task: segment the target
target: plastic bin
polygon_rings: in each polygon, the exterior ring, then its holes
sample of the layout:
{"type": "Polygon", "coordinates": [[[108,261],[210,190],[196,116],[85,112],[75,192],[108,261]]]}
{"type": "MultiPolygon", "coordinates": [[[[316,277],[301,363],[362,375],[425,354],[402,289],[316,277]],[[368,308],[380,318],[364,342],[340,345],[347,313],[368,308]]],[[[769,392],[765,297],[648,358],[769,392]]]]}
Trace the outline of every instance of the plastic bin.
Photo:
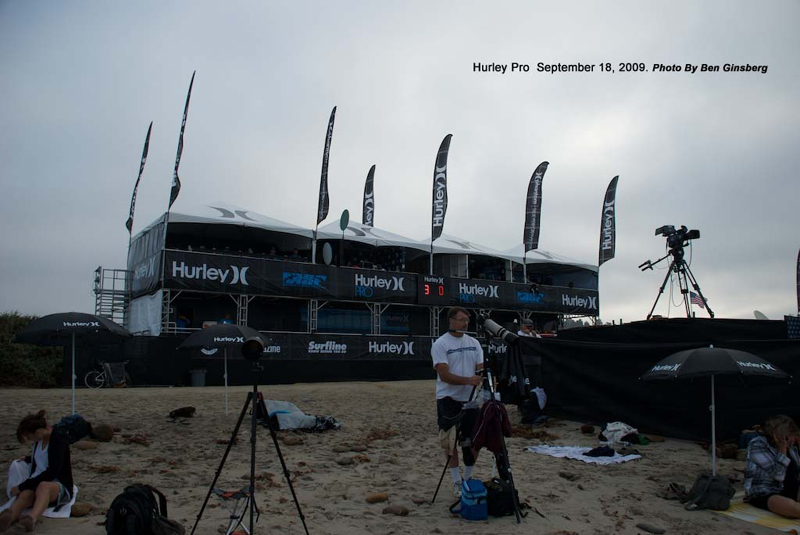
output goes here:
{"type": "Polygon", "coordinates": [[[196,369],[190,370],[191,382],[191,387],[205,387],[205,378],[207,371],[206,369],[196,369]]]}

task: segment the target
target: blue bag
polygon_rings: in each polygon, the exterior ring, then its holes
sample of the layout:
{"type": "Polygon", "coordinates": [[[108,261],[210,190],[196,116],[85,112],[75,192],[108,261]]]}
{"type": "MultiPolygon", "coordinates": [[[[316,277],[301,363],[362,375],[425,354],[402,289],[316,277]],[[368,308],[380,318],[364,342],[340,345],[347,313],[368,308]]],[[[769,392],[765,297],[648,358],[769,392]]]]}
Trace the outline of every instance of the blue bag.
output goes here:
{"type": "Polygon", "coordinates": [[[451,513],[458,514],[464,519],[473,521],[482,520],[488,520],[487,491],[482,481],[475,479],[470,479],[462,482],[462,490],[460,502],[456,502],[450,509],[451,513]],[[454,508],[460,504],[460,509],[454,508]]]}

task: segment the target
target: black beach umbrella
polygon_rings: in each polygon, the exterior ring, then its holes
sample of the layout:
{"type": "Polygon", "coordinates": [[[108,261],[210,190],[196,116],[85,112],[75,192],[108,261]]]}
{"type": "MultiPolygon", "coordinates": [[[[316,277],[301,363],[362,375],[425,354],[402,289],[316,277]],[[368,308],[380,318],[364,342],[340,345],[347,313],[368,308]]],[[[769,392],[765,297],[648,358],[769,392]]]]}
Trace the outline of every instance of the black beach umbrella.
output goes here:
{"type": "Polygon", "coordinates": [[[218,324],[193,333],[179,345],[177,349],[222,349],[224,360],[225,406],[225,412],[228,413],[228,387],[227,358],[229,347],[239,351],[245,341],[254,337],[260,338],[265,346],[269,345],[269,339],[250,327],[231,324],[218,324]]]}
{"type": "Polygon", "coordinates": [[[677,352],[660,361],[640,378],[644,380],[681,379],[711,376],[711,385],[712,461],[712,473],[716,476],[715,431],[715,422],[714,379],[716,375],[758,376],[772,379],[789,381],[791,376],[763,359],[747,352],[731,349],[705,347],[677,352]]]}
{"type": "Polygon", "coordinates": [[[18,331],[12,338],[12,342],[44,346],[62,346],[71,341],[72,351],[72,411],[75,415],[75,350],[76,342],[81,345],[85,345],[112,340],[119,337],[128,337],[133,336],[128,331],[109,319],[90,314],[74,312],[52,314],[36,319],[18,331]]]}

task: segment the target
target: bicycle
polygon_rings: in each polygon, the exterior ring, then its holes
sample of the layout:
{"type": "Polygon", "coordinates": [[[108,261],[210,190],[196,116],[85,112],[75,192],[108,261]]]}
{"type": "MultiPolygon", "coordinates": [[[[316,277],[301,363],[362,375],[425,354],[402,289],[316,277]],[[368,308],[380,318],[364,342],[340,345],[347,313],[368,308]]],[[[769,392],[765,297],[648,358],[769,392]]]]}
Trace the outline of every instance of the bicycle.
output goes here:
{"type": "MultiPolygon", "coordinates": [[[[95,369],[88,371],[83,379],[88,388],[95,388],[110,387],[114,386],[109,369],[106,362],[99,361],[95,361],[95,369]]],[[[130,377],[126,369],[124,376],[124,381],[126,386],[132,385],[130,377]]],[[[130,361],[127,360],[123,361],[123,365],[127,365],[130,361]]]]}

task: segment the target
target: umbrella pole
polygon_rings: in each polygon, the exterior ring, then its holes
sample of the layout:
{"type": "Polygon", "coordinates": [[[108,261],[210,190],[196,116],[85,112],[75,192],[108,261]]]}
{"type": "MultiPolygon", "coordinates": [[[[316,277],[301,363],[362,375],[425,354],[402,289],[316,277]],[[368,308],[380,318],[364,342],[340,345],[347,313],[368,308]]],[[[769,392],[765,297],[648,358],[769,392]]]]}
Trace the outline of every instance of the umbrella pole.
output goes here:
{"type": "Polygon", "coordinates": [[[227,346],[224,349],[224,371],[225,393],[225,413],[227,416],[229,410],[228,389],[228,383],[227,360],[227,346]]]}
{"type": "Polygon", "coordinates": [[[72,415],[76,414],[75,401],[75,382],[76,378],[75,371],[75,334],[73,331],[72,336],[72,371],[71,375],[72,397],[72,415]]]}
{"type": "Polygon", "coordinates": [[[715,412],[714,389],[714,375],[711,375],[711,404],[710,408],[711,412],[711,420],[712,442],[711,446],[712,450],[712,475],[715,476],[717,475],[716,466],[716,455],[715,436],[716,438],[715,429],[715,412]]]}

